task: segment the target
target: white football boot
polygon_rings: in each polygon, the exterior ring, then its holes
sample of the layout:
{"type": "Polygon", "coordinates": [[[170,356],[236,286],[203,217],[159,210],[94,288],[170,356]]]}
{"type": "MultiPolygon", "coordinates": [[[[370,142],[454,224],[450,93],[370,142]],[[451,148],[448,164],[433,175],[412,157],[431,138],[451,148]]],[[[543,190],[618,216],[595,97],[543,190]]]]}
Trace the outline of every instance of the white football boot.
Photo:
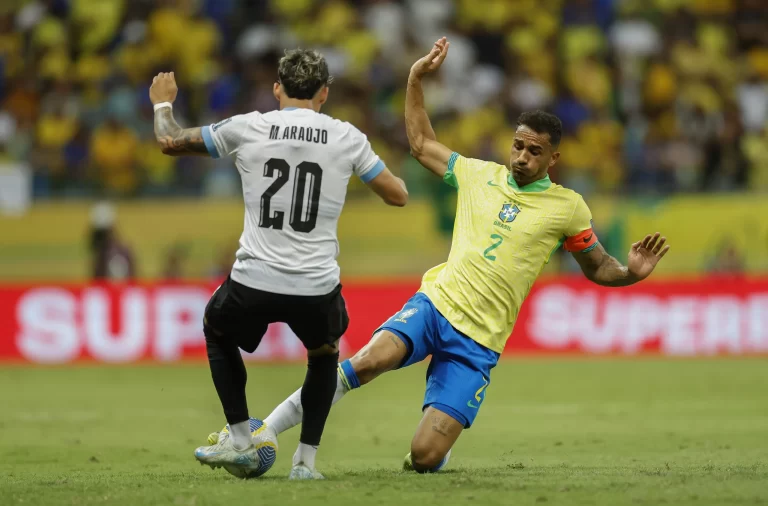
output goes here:
{"type": "Polygon", "coordinates": [[[216,443],[210,446],[205,446],[197,448],[194,453],[196,459],[202,464],[207,465],[213,469],[225,466],[239,468],[246,472],[256,471],[259,469],[261,461],[256,449],[252,444],[247,448],[243,450],[238,450],[234,448],[231,437],[228,432],[221,432],[216,443]]]}
{"type": "Polygon", "coordinates": [[[326,478],[317,471],[311,469],[302,463],[294,465],[289,476],[289,480],[323,480],[326,478]]]}

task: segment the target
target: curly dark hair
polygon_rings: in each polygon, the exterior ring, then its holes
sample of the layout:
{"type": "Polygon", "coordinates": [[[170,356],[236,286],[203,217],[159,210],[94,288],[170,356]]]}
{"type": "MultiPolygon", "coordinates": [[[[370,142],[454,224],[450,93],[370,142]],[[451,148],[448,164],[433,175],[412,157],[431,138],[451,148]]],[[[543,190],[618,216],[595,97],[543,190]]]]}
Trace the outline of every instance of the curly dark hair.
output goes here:
{"type": "Polygon", "coordinates": [[[557,116],[540,110],[522,113],[517,120],[517,126],[525,126],[540,134],[548,134],[550,138],[550,143],[554,148],[558,148],[562,135],[562,122],[557,116]]]}
{"type": "Polygon", "coordinates": [[[319,90],[332,82],[327,63],[323,55],[314,50],[296,49],[285,51],[285,55],[280,59],[278,71],[278,82],[282,85],[286,95],[290,98],[305,100],[311,100],[319,90]]]}

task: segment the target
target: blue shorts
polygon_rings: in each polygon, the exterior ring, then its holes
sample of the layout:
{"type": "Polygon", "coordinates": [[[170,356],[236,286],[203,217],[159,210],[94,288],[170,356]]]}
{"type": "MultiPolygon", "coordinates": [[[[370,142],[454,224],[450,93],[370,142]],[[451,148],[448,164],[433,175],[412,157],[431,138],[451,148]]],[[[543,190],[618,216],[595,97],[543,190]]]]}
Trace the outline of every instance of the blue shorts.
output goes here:
{"type": "Polygon", "coordinates": [[[405,367],[423,361],[427,356],[433,355],[427,371],[427,382],[423,410],[430,406],[448,414],[468,428],[472,425],[490,383],[490,371],[498,362],[499,354],[481,345],[454,328],[438,311],[426,295],[420,292],[410,299],[401,310],[384,323],[378,330],[387,330],[399,336],[409,349],[408,355],[400,367],[405,367]]]}

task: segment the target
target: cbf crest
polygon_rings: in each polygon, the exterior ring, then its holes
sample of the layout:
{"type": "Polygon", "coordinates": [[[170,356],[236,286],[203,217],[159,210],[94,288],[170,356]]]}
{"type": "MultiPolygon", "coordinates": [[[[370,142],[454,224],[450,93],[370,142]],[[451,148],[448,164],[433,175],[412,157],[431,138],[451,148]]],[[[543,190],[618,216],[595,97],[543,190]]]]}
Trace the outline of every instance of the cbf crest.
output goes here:
{"type": "Polygon", "coordinates": [[[407,323],[407,319],[409,318],[418,312],[418,310],[414,308],[411,308],[400,312],[398,316],[396,317],[394,321],[403,323],[407,323]]]}
{"type": "Polygon", "coordinates": [[[510,223],[514,221],[521,210],[516,204],[506,203],[502,205],[501,210],[498,215],[500,220],[504,223],[510,223]]]}

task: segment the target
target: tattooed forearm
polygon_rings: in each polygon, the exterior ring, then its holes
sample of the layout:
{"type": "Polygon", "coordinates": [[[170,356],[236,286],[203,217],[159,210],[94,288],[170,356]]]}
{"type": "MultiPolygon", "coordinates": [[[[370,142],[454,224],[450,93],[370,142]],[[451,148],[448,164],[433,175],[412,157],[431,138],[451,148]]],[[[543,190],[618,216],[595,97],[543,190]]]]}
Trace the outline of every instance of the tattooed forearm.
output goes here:
{"type": "Polygon", "coordinates": [[[635,283],[639,280],[629,273],[628,268],[607,253],[602,245],[598,244],[596,248],[586,253],[574,253],[574,257],[577,261],[586,277],[591,281],[599,285],[611,287],[618,287],[627,286],[635,283]]]}
{"type": "Polygon", "coordinates": [[[187,129],[182,129],[175,120],[171,108],[167,107],[158,110],[155,114],[154,125],[155,136],[164,154],[173,156],[186,155],[206,155],[208,152],[202,136],[202,129],[199,127],[187,129]]]}

